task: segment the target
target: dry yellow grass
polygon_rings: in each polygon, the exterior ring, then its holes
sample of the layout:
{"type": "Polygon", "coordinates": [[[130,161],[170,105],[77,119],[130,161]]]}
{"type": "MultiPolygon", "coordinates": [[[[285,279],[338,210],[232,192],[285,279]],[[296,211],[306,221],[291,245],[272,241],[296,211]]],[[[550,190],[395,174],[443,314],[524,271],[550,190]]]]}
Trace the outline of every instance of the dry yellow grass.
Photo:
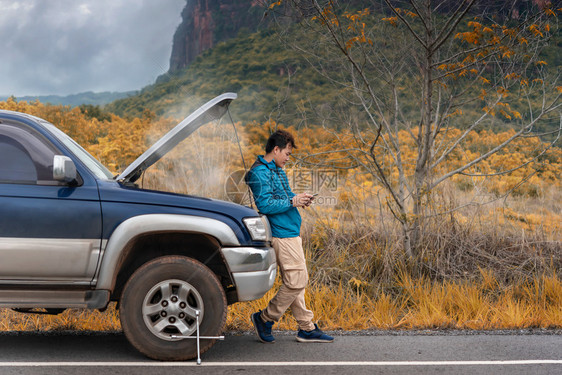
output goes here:
{"type": "MultiPolygon", "coordinates": [[[[355,290],[348,285],[339,285],[333,288],[322,285],[310,287],[306,294],[307,304],[315,312],[315,318],[323,329],[330,330],[399,329],[432,329],[436,328],[489,330],[494,329],[547,328],[562,328],[562,281],[554,275],[541,277],[529,283],[519,284],[506,289],[501,288],[488,271],[483,271],[481,280],[475,283],[433,282],[426,279],[412,279],[405,275],[397,283],[395,296],[382,291],[374,295],[355,290]]],[[[49,331],[72,330],[115,331],[121,329],[117,312],[113,303],[106,312],[79,310],[69,310],[57,316],[21,314],[5,309],[0,311],[0,331],[49,331]]],[[[251,330],[250,314],[264,308],[275,292],[278,285],[259,300],[230,306],[226,327],[227,331],[251,330]]],[[[286,314],[274,328],[281,330],[294,330],[298,327],[292,315],[286,314]]]]}
{"type": "Polygon", "coordinates": [[[121,329],[118,313],[115,308],[115,304],[111,304],[107,310],[103,312],[88,310],[67,310],[58,315],[23,314],[7,309],[0,309],[0,331],[55,331],[72,330],[83,331],[87,330],[100,331],[115,331],[121,329]]]}
{"type": "MultiPolygon", "coordinates": [[[[426,279],[413,280],[405,275],[396,286],[401,292],[393,296],[383,292],[373,295],[355,291],[348,286],[339,285],[334,288],[323,286],[311,287],[306,295],[308,304],[315,313],[316,318],[323,329],[336,330],[389,329],[425,329],[438,328],[461,329],[507,329],[537,327],[544,328],[562,328],[562,282],[555,276],[543,276],[527,284],[520,285],[504,290],[492,281],[488,271],[481,281],[473,283],[446,282],[442,283],[432,282],[426,279]]],[[[250,314],[265,307],[267,302],[273,295],[275,289],[260,300],[248,303],[236,304],[230,308],[227,326],[228,330],[247,330],[252,328],[249,319],[250,314]]],[[[284,330],[296,329],[297,325],[293,318],[288,313],[274,328],[284,330]]]]}

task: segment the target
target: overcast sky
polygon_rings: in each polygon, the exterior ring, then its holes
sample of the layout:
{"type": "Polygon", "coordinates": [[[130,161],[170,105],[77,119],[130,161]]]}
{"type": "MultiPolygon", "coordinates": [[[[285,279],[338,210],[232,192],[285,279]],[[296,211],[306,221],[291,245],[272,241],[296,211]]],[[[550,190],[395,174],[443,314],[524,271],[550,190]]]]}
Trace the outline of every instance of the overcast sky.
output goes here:
{"type": "Polygon", "coordinates": [[[0,0],[0,96],[7,95],[23,96],[28,95],[46,95],[50,94],[65,95],[88,91],[126,91],[139,89],[148,84],[153,83],[156,77],[168,71],[173,35],[181,20],[181,11],[185,5],[186,0],[0,0]]]}

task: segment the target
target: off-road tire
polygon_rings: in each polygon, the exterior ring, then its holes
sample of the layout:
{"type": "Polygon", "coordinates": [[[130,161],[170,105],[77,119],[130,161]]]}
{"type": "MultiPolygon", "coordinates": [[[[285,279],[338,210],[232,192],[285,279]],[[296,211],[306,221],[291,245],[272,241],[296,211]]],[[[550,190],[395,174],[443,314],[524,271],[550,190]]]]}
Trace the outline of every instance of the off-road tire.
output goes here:
{"type": "MultiPolygon", "coordinates": [[[[177,290],[177,285],[186,290],[192,287],[188,304],[192,306],[191,313],[201,307],[200,336],[219,336],[223,330],[226,321],[227,311],[227,303],[225,294],[220,282],[217,277],[208,267],[193,259],[181,256],[165,256],[149,261],[134,272],[125,285],[120,301],[120,318],[122,327],[128,341],[139,351],[150,358],[158,360],[189,360],[197,357],[197,347],[195,339],[163,338],[169,331],[177,329],[173,325],[158,333],[151,321],[145,319],[168,320],[173,314],[178,315],[179,305],[164,318],[162,312],[157,313],[151,318],[147,318],[148,302],[152,295],[160,293],[158,289],[169,284],[177,290]]],[[[202,353],[209,349],[217,340],[202,339],[200,349],[202,353]]],[[[187,317],[187,324],[181,323],[181,327],[185,328],[189,325],[194,329],[195,325],[193,319],[187,317]]],[[[159,303],[150,306],[158,309],[159,303]]],[[[165,301],[166,306],[171,302],[165,301]]],[[[194,330],[190,335],[195,336],[194,330]]]]}

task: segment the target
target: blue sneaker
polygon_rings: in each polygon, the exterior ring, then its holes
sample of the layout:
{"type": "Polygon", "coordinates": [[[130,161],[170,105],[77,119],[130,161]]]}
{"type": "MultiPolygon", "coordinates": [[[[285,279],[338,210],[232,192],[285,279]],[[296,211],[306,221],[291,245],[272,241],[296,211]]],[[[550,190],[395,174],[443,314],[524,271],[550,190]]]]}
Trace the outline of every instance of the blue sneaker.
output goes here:
{"type": "Polygon", "coordinates": [[[311,331],[307,331],[299,329],[297,337],[297,341],[302,342],[327,343],[334,342],[334,338],[324,333],[318,328],[317,324],[313,324],[315,325],[315,329],[311,331]]]}
{"type": "Polygon", "coordinates": [[[251,315],[251,319],[254,326],[256,332],[260,341],[264,343],[274,343],[275,339],[272,335],[272,327],[274,324],[274,322],[264,322],[261,318],[261,310],[251,315]]]}

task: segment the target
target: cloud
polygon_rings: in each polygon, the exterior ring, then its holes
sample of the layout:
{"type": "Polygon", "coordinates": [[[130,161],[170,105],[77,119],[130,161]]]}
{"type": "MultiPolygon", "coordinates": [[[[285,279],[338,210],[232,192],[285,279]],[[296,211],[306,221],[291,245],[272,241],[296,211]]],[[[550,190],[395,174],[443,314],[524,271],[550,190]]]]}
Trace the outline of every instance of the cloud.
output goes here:
{"type": "Polygon", "coordinates": [[[24,0],[18,1],[0,0],[0,94],[17,96],[57,94],[62,95],[87,91],[125,91],[138,89],[153,82],[157,76],[167,71],[172,44],[173,33],[181,21],[181,11],[185,5],[185,1],[179,0],[50,0],[24,0]]]}

